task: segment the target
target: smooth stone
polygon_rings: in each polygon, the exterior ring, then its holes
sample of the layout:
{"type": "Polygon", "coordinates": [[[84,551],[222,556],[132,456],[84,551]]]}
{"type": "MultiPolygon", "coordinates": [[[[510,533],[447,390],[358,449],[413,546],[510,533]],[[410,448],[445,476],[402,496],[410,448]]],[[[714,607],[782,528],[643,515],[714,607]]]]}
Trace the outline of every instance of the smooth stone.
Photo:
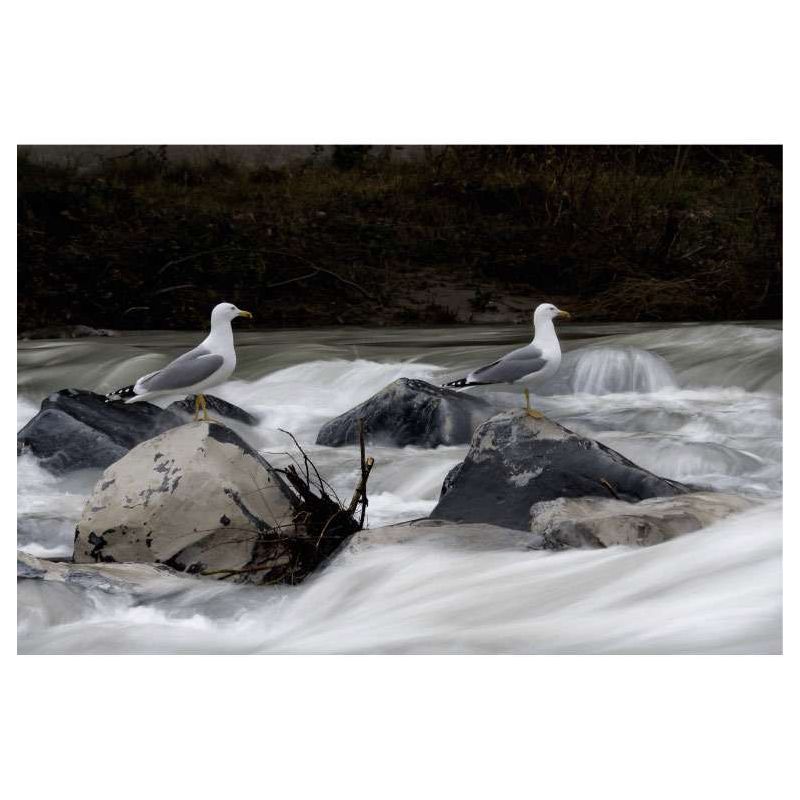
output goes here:
{"type": "Polygon", "coordinates": [[[757,504],[755,500],[741,496],[710,492],[698,492],[662,498],[649,498],[633,504],[618,500],[597,497],[565,498],[537,503],[532,508],[532,531],[543,536],[545,548],[556,549],[569,547],[588,548],[608,547],[616,545],[635,546],[655,545],[708,526],[733,514],[747,510],[757,504]]]}
{"type": "Polygon", "coordinates": [[[292,582],[303,577],[317,551],[303,551],[306,529],[296,517],[300,500],[278,472],[233,431],[217,423],[193,422],[163,433],[140,444],[105,470],[87,503],[76,530],[73,558],[76,563],[121,562],[163,563],[180,572],[250,583],[292,582]]]}
{"type": "Polygon", "coordinates": [[[104,591],[113,594],[140,591],[156,584],[161,590],[172,588],[181,588],[196,579],[189,575],[179,573],[165,565],[159,564],[129,563],[105,563],[77,564],[70,562],[39,558],[18,550],[17,557],[17,578],[49,581],[73,585],[85,589],[104,591]]]}
{"type": "Polygon", "coordinates": [[[545,545],[544,537],[540,534],[482,523],[459,524],[441,520],[422,519],[371,529],[365,529],[354,534],[341,552],[353,554],[377,547],[396,545],[419,544],[431,544],[475,551],[516,549],[521,550],[543,549],[545,545]]]}

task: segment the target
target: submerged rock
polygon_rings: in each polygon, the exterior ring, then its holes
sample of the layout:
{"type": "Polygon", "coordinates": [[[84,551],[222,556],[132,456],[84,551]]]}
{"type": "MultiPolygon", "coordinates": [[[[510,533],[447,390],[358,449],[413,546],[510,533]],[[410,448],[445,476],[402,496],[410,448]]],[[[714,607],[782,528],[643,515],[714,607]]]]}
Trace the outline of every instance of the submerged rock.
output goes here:
{"type": "Polygon", "coordinates": [[[74,556],[75,563],[141,562],[166,564],[178,571],[249,583],[298,582],[341,543],[341,538],[320,535],[304,513],[301,498],[276,470],[234,432],[218,423],[193,422],[166,432],[140,444],[104,472],[86,506],[75,533],[74,556]]]}
{"type": "Polygon", "coordinates": [[[125,563],[103,563],[79,564],[36,557],[18,550],[17,557],[17,578],[50,581],[76,586],[85,589],[98,590],[113,594],[134,592],[157,583],[160,589],[171,588],[181,588],[193,577],[179,572],[161,564],[125,563]],[[171,586],[165,585],[164,580],[170,581],[171,586]]]}
{"type": "Polygon", "coordinates": [[[544,549],[546,544],[543,534],[482,523],[457,524],[443,520],[420,519],[372,529],[366,529],[354,534],[343,549],[342,553],[351,554],[381,546],[413,544],[434,544],[440,546],[453,546],[461,550],[479,551],[494,550],[521,550],[544,549]]]}
{"type": "Polygon", "coordinates": [[[662,478],[638,466],[620,454],[595,441],[578,435],[548,418],[535,419],[520,411],[499,413],[481,425],[475,433],[465,460],[452,469],[445,478],[439,502],[430,515],[432,519],[444,519],[456,522],[481,522],[523,530],[532,530],[535,504],[563,498],[601,497],[633,502],[655,497],[670,497],[687,493],[690,489],[682,484],[662,478]]]}
{"type": "Polygon", "coordinates": [[[18,339],[23,340],[56,339],[71,339],[91,337],[100,337],[119,336],[118,332],[110,329],[98,329],[80,324],[69,326],[53,326],[31,329],[23,332],[18,335],[18,339]]]}
{"type": "Polygon", "coordinates": [[[699,492],[667,497],[652,498],[633,503],[613,499],[590,497],[568,499],[564,498],[535,504],[531,509],[531,528],[533,533],[542,535],[546,548],[585,547],[592,548],[625,545],[647,546],[661,543],[680,535],[698,530],[728,516],[751,508],[756,502],[741,496],[709,492],[699,492]]]}
{"type": "Polygon", "coordinates": [[[320,429],[316,441],[317,445],[336,446],[350,445],[358,442],[358,419],[364,418],[365,441],[373,445],[403,447],[408,445],[429,448],[445,445],[465,444],[469,442],[476,427],[497,410],[485,400],[468,394],[438,387],[421,380],[400,378],[387,386],[358,406],[328,422],[320,429]]]}
{"type": "MultiPolygon", "coordinates": [[[[186,420],[182,405],[190,401],[193,409],[193,399],[177,402],[166,410],[147,402],[127,404],[119,402],[108,403],[103,395],[81,389],[63,389],[50,395],[42,402],[40,410],[17,434],[18,452],[29,451],[38,458],[42,467],[55,474],[86,468],[105,468],[119,459],[133,447],[157,434],[183,424],[186,420]]],[[[241,421],[255,420],[245,411],[212,396],[207,396],[208,406],[221,416],[226,416],[241,421]]]]}

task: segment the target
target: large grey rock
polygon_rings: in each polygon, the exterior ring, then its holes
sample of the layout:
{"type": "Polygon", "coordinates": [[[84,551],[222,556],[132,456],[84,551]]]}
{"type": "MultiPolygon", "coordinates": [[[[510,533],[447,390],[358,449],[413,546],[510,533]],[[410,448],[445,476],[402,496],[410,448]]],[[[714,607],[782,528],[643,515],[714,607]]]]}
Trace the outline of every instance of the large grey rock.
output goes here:
{"type": "Polygon", "coordinates": [[[550,419],[535,419],[518,410],[499,414],[482,424],[474,434],[468,454],[445,478],[439,502],[430,515],[434,519],[445,519],[456,522],[480,522],[531,531],[534,504],[561,498],[594,497],[613,498],[633,502],[653,497],[669,497],[686,493],[690,489],[680,483],[662,478],[638,466],[620,454],[597,442],[578,435],[550,419]]]}
{"type": "Polygon", "coordinates": [[[595,548],[617,545],[644,546],[658,544],[680,535],[698,530],[728,516],[751,508],[756,501],[741,496],[710,492],[697,492],[669,497],[649,498],[636,503],[597,497],[565,498],[537,503],[531,509],[531,528],[533,533],[542,536],[546,548],[584,547],[595,548]]]}
{"type": "Polygon", "coordinates": [[[468,443],[476,427],[497,409],[483,399],[433,385],[421,380],[400,378],[387,386],[358,406],[328,422],[320,429],[316,441],[318,445],[335,446],[351,445],[358,442],[358,419],[364,418],[365,439],[369,444],[402,447],[409,445],[430,448],[468,443]]]}
{"type": "MultiPolygon", "coordinates": [[[[181,401],[164,410],[148,402],[131,403],[107,402],[105,397],[90,391],[75,389],[63,389],[50,395],[42,402],[40,410],[17,434],[18,453],[28,450],[39,459],[41,466],[55,474],[88,468],[105,468],[119,459],[134,446],[162,432],[183,424],[187,419],[183,405],[194,400],[181,401]]],[[[208,395],[208,406],[218,414],[251,424],[255,421],[246,411],[208,395]]]]}
{"type": "Polygon", "coordinates": [[[264,583],[301,580],[325,555],[330,543],[312,534],[298,516],[299,498],[279,473],[233,431],[219,424],[198,422],[175,428],[140,444],[104,472],[87,503],[75,534],[74,559],[76,563],[142,562],[166,564],[176,570],[239,582],[264,583]]]}

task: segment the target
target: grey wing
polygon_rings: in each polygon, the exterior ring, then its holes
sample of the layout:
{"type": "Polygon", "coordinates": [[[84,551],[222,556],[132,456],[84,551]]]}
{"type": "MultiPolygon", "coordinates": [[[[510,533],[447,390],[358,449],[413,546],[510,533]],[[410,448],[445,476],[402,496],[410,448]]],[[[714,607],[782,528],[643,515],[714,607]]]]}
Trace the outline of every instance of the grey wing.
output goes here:
{"type": "Polygon", "coordinates": [[[540,349],[531,344],[508,353],[497,361],[474,370],[468,377],[469,382],[484,383],[512,383],[540,370],[547,364],[540,349]]]}
{"type": "Polygon", "coordinates": [[[204,348],[198,347],[176,359],[162,369],[140,379],[136,385],[137,393],[148,392],[178,390],[192,386],[212,376],[224,364],[224,358],[220,355],[211,354],[204,348]]]}

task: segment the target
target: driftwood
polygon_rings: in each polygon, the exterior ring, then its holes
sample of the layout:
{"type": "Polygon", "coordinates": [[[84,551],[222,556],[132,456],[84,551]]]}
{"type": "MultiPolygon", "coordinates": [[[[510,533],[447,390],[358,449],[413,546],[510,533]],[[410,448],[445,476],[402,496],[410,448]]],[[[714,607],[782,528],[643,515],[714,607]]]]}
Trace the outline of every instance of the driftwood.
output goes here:
{"type": "Polygon", "coordinates": [[[329,557],[353,534],[363,529],[368,502],[367,483],[375,459],[366,456],[362,422],[360,429],[360,449],[361,475],[350,503],[345,506],[292,433],[282,429],[292,440],[302,460],[288,453],[295,463],[282,468],[273,468],[281,474],[296,495],[295,514],[291,524],[279,529],[266,525],[258,532],[257,555],[246,567],[238,569],[219,569],[203,572],[203,576],[213,576],[223,580],[232,578],[238,581],[254,582],[248,577],[255,573],[265,573],[257,582],[262,585],[278,583],[299,583],[329,557]],[[357,519],[356,514],[359,504],[361,509],[357,519]]]}

